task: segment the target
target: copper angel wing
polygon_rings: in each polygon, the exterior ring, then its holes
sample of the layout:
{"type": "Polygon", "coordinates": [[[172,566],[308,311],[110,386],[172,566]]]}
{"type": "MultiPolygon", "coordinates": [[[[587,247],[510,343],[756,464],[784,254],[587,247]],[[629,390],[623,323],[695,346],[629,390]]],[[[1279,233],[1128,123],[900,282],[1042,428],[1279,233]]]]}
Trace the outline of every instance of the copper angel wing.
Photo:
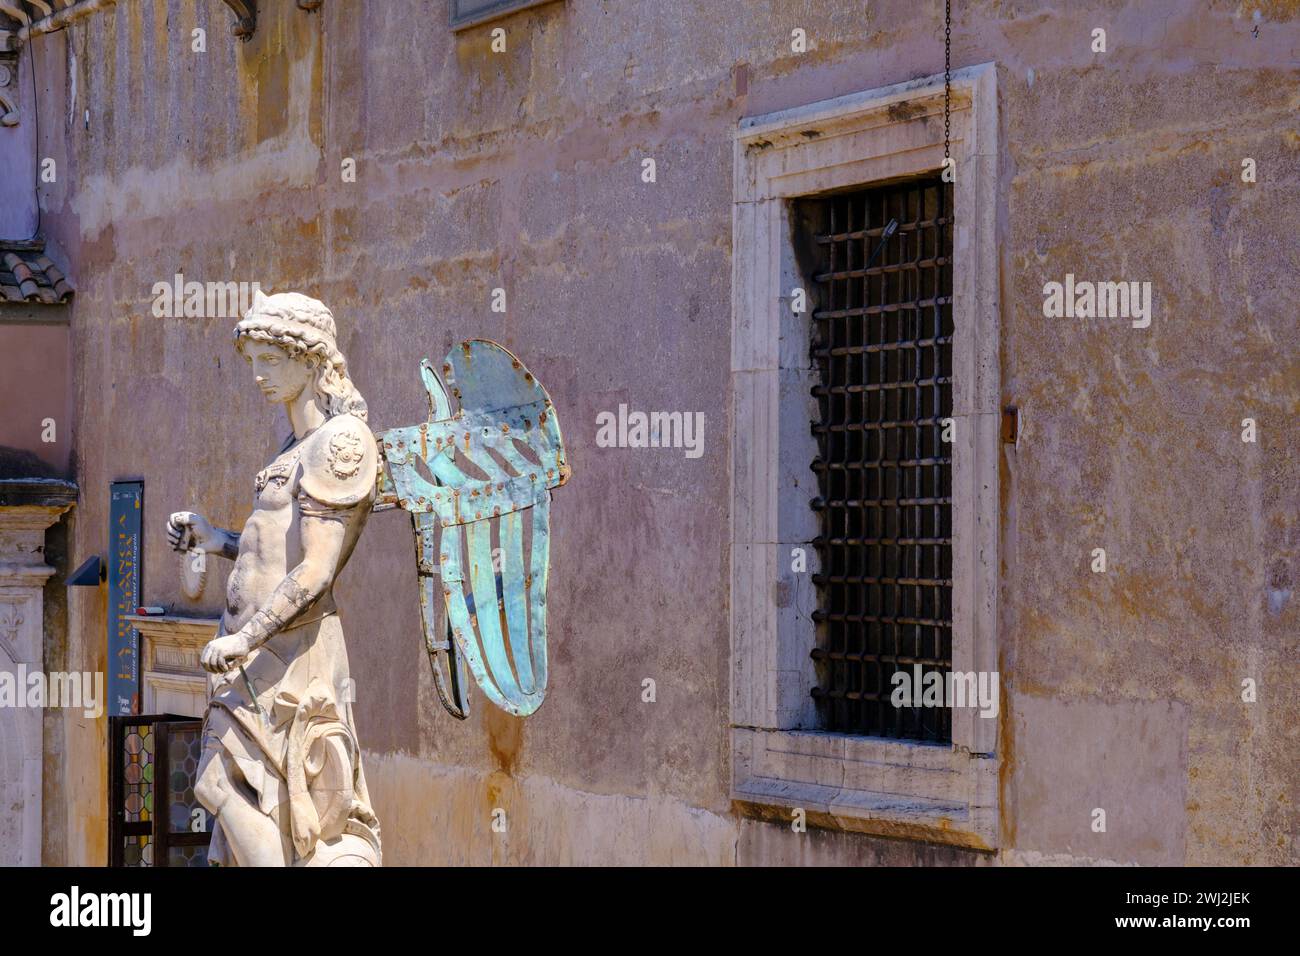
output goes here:
{"type": "Polygon", "coordinates": [[[512,353],[492,341],[470,339],[448,353],[439,377],[425,360],[420,372],[430,399],[430,421],[420,425],[393,429],[379,435],[397,504],[412,514],[421,582],[422,621],[444,707],[461,719],[468,714],[465,667],[492,703],[517,716],[527,716],[541,705],[547,686],[546,590],[549,567],[550,491],[566,482],[570,474],[556,412],[544,388],[512,353]],[[436,593],[441,589],[450,637],[437,634],[436,593]],[[440,669],[439,655],[447,657],[447,674],[440,669]]]}

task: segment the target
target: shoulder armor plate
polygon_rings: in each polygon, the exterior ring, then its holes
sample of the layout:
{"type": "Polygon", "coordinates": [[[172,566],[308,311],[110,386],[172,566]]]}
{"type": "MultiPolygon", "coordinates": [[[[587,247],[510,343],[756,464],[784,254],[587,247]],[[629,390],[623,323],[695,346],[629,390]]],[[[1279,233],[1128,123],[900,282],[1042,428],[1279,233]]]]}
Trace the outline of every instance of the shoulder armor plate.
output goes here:
{"type": "Polygon", "coordinates": [[[375,497],[378,472],[378,449],[373,435],[365,423],[352,415],[344,414],[333,417],[306,440],[301,460],[302,469],[299,485],[300,492],[323,504],[338,507],[348,507],[375,497]]]}

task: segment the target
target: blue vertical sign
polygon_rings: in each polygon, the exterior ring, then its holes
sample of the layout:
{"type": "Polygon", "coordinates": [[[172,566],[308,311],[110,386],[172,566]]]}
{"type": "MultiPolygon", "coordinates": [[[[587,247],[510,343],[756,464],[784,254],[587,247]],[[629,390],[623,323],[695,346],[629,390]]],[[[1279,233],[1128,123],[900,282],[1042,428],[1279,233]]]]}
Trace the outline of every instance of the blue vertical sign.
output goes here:
{"type": "Polygon", "coordinates": [[[140,605],[142,558],[141,536],[143,507],[143,482],[139,481],[111,482],[108,572],[109,597],[108,616],[108,712],[112,717],[139,713],[139,645],[137,632],[125,616],[134,614],[140,605]]]}

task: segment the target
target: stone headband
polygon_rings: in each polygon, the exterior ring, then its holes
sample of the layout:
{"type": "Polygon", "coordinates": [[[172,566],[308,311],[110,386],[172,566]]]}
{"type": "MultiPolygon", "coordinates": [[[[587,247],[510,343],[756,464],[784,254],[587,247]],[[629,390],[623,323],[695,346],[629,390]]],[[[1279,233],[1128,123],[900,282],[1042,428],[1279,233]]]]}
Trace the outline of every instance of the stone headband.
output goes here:
{"type": "Polygon", "coordinates": [[[278,344],[276,340],[287,338],[297,343],[306,351],[320,356],[340,370],[346,369],[346,362],[336,343],[332,317],[323,304],[316,300],[294,293],[285,293],[266,298],[258,292],[248,313],[236,326],[234,331],[237,349],[241,339],[246,337],[278,344]],[[311,318],[297,318],[305,314],[311,318]]]}

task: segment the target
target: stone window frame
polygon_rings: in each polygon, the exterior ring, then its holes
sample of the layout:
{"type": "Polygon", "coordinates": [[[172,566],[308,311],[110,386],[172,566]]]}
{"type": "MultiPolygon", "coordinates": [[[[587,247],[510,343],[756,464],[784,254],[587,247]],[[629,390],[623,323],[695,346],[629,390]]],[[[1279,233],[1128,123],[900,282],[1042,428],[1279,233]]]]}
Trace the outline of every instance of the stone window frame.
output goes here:
{"type": "MultiPolygon", "coordinates": [[[[788,215],[791,199],[937,172],[943,163],[944,79],[937,75],[741,120],[734,136],[732,340],[731,743],[732,799],[742,814],[788,822],[797,807],[813,825],[989,850],[999,846],[998,718],[981,718],[973,708],[954,709],[951,746],[818,731],[811,688],[816,686],[813,625],[816,517],[809,505],[817,486],[809,465],[817,453],[809,425],[818,415],[810,390],[818,374],[809,357],[810,316],[791,311],[791,290],[803,284],[795,260],[788,215]],[[791,571],[794,548],[804,548],[807,571],[791,571]]],[[[998,225],[999,216],[996,66],[988,63],[955,71],[951,81],[951,155],[956,161],[954,186],[953,503],[953,670],[996,672],[1000,430],[998,225]]]]}
{"type": "Polygon", "coordinates": [[[202,719],[207,697],[207,674],[199,663],[203,647],[216,636],[221,619],[170,614],[161,616],[125,615],[124,619],[138,631],[140,640],[140,677],[141,713],[146,715],[163,714],[202,719]],[[165,700],[174,703],[186,697],[191,698],[193,713],[160,703],[165,700]]]}
{"type": "Polygon", "coordinates": [[[462,9],[462,0],[448,0],[448,16],[450,28],[455,32],[464,30],[500,19],[510,15],[550,3],[557,0],[488,0],[468,9],[462,9]]]}

